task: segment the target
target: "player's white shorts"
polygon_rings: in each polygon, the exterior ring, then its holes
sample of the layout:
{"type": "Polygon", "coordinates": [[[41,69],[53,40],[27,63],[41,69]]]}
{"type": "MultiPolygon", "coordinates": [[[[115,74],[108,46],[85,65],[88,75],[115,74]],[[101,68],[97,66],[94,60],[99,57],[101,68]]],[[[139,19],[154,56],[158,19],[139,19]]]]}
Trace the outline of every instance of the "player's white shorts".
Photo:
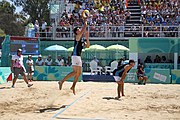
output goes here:
{"type": "Polygon", "coordinates": [[[72,66],[78,66],[82,67],[82,61],[80,56],[73,56],[71,57],[72,59],[72,66]]]}
{"type": "Polygon", "coordinates": [[[121,78],[122,77],[117,76],[113,76],[116,82],[119,82],[121,78]]]}

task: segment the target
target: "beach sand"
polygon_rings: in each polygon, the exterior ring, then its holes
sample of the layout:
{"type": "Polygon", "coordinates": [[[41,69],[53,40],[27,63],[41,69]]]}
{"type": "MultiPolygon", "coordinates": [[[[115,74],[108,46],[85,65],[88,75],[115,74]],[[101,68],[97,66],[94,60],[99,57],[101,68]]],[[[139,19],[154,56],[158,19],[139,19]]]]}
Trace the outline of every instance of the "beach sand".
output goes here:
{"type": "Polygon", "coordinates": [[[26,85],[22,80],[18,80],[17,85],[16,83],[15,88],[11,88],[11,82],[4,84],[0,84],[0,120],[49,120],[57,113],[61,110],[66,110],[54,118],[56,120],[106,120],[180,120],[180,85],[161,84],[157,84],[137,85],[126,83],[125,86],[125,97],[123,97],[119,100],[114,99],[116,96],[116,83],[108,83],[86,82],[78,82],[76,89],[77,95],[73,95],[71,90],[69,89],[73,83],[69,82],[66,82],[63,87],[63,90],[58,90],[58,86],[57,82],[33,81],[34,86],[28,89],[26,85]],[[74,103],[70,106],[66,106],[72,103],[74,103]]]}

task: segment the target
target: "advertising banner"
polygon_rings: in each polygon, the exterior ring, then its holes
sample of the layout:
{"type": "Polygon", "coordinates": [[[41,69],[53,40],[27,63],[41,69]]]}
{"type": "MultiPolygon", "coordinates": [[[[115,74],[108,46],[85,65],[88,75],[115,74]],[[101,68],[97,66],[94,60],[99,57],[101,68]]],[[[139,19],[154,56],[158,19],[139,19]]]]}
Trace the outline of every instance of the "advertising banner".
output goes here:
{"type": "Polygon", "coordinates": [[[7,79],[11,72],[10,67],[0,67],[0,84],[6,83],[6,79],[7,79]]]}
{"type": "Polygon", "coordinates": [[[170,74],[170,69],[157,69],[145,68],[145,74],[148,78],[148,82],[153,83],[163,83],[170,84],[171,83],[170,74]]]}
{"type": "Polygon", "coordinates": [[[180,70],[171,70],[172,83],[175,84],[180,84],[180,70]]]}
{"type": "MultiPolygon", "coordinates": [[[[49,81],[54,80],[62,80],[65,76],[71,72],[72,72],[72,67],[58,66],[35,66],[34,76],[33,74],[34,81],[35,80],[45,80],[49,81]]],[[[72,81],[74,80],[74,76],[73,78],[71,78],[67,81],[72,81]]],[[[82,74],[79,79],[80,82],[82,79],[82,74]]]]}

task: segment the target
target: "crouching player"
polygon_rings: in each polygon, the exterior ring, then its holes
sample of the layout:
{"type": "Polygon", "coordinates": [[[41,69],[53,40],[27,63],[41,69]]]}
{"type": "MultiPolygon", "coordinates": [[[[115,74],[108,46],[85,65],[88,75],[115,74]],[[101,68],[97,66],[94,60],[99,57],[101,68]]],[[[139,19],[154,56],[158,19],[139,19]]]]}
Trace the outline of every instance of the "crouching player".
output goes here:
{"type": "Polygon", "coordinates": [[[116,69],[113,71],[113,75],[115,80],[118,85],[117,90],[118,95],[117,99],[119,99],[121,97],[120,94],[121,92],[122,96],[126,96],[124,94],[124,80],[127,74],[135,65],[135,61],[133,60],[129,60],[129,63],[127,64],[123,64],[125,65],[120,66],[116,69]]]}

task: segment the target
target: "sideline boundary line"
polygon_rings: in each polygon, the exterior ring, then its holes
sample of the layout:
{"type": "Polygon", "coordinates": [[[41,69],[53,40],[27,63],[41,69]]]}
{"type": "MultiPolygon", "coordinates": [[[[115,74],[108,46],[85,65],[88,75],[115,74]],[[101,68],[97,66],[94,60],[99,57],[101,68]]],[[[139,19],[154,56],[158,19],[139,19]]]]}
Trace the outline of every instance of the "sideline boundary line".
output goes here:
{"type": "Polygon", "coordinates": [[[59,112],[57,112],[53,117],[52,115],[51,119],[52,120],[57,117],[57,116],[61,114],[67,109],[79,100],[89,93],[91,90],[89,90],[89,91],[85,93],[71,103],[64,108],[59,110],[59,112]]]}

